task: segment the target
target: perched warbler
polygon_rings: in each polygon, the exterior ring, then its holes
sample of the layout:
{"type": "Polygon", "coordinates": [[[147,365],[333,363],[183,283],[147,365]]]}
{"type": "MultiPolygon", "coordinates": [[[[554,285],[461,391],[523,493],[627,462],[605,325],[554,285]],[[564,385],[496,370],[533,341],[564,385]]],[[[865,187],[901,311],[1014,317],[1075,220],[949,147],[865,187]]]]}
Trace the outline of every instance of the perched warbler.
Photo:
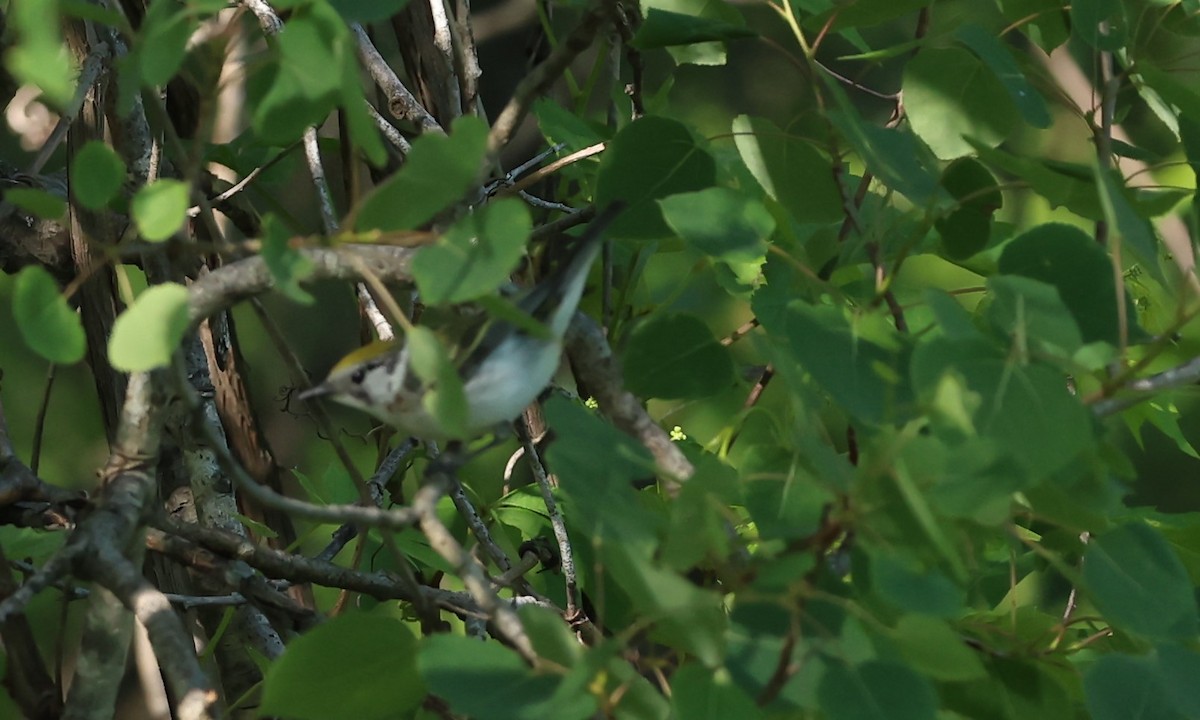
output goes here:
{"type": "Polygon", "coordinates": [[[430,440],[470,440],[515,419],[549,384],[559,364],[563,338],[580,301],[589,270],[599,251],[603,232],[620,210],[614,205],[601,212],[575,244],[571,256],[541,281],[515,300],[515,307],[543,326],[538,333],[504,319],[483,317],[454,340],[449,355],[462,388],[466,406],[465,420],[450,427],[430,406],[430,394],[437,386],[424,381],[413,368],[409,344],[374,343],[353,352],[336,364],[325,381],[298,396],[302,399],[324,397],[364,411],[409,435],[430,440]]]}

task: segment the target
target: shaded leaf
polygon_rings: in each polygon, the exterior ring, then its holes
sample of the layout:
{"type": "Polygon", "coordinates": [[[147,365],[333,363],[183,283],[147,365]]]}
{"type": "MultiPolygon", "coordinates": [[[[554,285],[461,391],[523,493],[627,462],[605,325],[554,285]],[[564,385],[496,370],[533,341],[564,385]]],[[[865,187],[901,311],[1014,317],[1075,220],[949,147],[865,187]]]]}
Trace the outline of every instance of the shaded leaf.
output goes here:
{"type": "Polygon", "coordinates": [[[131,372],[145,371],[169,365],[172,354],[182,340],[188,324],[188,289],[174,282],[151,286],[140,294],[132,305],[116,318],[108,346],[109,359],[115,369],[131,372]]]}
{"type": "Polygon", "coordinates": [[[734,373],[733,362],[728,350],[716,341],[706,324],[695,316],[682,314],[658,314],[636,326],[630,336],[624,353],[623,362],[627,388],[636,395],[646,398],[697,398],[710,396],[726,389],[733,381],[734,373]]]}
{"type": "Polygon", "coordinates": [[[56,282],[42,266],[31,265],[22,269],[16,278],[13,294],[13,314],[18,328],[26,344],[45,359],[57,364],[72,364],[82,359],[86,348],[85,333],[79,316],[63,296],[56,282]]]}

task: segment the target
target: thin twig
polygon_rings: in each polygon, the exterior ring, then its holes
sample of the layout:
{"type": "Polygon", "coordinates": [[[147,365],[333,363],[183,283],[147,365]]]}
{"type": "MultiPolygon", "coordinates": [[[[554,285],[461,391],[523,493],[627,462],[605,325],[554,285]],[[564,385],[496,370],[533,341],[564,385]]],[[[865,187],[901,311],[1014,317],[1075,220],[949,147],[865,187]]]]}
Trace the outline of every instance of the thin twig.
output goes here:
{"type": "Polygon", "coordinates": [[[444,134],[444,130],[434,117],[428,112],[404,85],[376,48],[361,25],[355,23],[350,26],[355,36],[360,61],[387,97],[389,110],[395,117],[413,122],[423,131],[444,134]]]}

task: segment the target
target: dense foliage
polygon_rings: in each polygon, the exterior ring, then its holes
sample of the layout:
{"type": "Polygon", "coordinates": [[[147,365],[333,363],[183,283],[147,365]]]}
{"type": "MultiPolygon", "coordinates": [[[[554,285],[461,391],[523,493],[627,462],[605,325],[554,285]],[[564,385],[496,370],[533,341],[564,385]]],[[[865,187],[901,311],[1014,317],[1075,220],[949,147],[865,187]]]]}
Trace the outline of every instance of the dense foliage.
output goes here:
{"type": "MultiPolygon", "coordinates": [[[[49,717],[62,709],[53,648],[79,650],[67,705],[81,716],[112,716],[135,613],[146,623],[175,714],[200,717],[241,709],[293,718],[477,717],[482,718],[1177,718],[1200,717],[1200,517],[1166,500],[1151,508],[1129,499],[1147,478],[1133,457],[1148,434],[1170,438],[1179,457],[1196,457],[1182,413],[1200,373],[1200,289],[1194,251],[1200,232],[1200,3],[1195,0],[788,1],[749,5],[673,0],[538,3],[539,42],[515,88],[481,91],[470,4],[332,0],[125,0],[100,3],[9,0],[6,86],[33,85],[70,128],[11,154],[4,210],[3,293],[20,335],[4,338],[0,363],[30,352],[57,367],[88,361],[112,453],[87,501],[34,474],[72,446],[37,447],[42,424],[84,422],[38,413],[44,366],[3,377],[6,403],[18,382],[36,390],[9,404],[0,444],[5,552],[37,597],[0,582],[10,708],[49,717]],[[466,462],[380,430],[346,448],[319,407],[274,433],[274,445],[321,445],[284,474],[261,436],[274,388],[242,367],[227,307],[273,288],[276,299],[239,316],[273,377],[300,388],[318,368],[354,293],[374,335],[457,314],[464,302],[520,323],[502,292],[512,278],[528,284],[553,241],[613,203],[625,204],[591,280],[580,319],[567,348],[578,394],[552,392],[511,438],[466,462]],[[247,98],[235,132],[220,136],[218,91],[232,84],[247,98]],[[307,327],[291,342],[272,316],[299,313],[307,327]],[[518,132],[527,115],[542,135],[536,143],[518,132]],[[53,619],[64,596],[72,622],[53,619]]],[[[434,340],[435,411],[453,419],[463,399],[434,340]]]]}

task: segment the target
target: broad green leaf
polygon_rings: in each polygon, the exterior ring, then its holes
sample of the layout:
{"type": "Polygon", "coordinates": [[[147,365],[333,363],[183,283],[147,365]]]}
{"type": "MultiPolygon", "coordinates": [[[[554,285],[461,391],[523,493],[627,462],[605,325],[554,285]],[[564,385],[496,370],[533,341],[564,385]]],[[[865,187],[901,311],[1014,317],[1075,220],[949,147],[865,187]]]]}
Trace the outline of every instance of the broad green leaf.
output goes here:
{"type": "Polygon", "coordinates": [[[713,187],[701,191],[674,195],[658,201],[667,225],[689,244],[708,255],[732,262],[761,260],[766,251],[767,241],[775,228],[775,220],[761,202],[730,189],[719,187],[713,187]]]}
{"type": "Polygon", "coordinates": [[[1200,688],[1194,680],[1200,675],[1200,652],[1177,644],[1164,644],[1157,647],[1153,655],[1156,662],[1156,671],[1173,708],[1184,717],[1200,717],[1200,688]]]}
{"type": "Polygon", "coordinates": [[[963,139],[968,136],[989,147],[997,146],[1014,131],[1018,123],[1018,115],[1008,92],[992,72],[972,54],[959,48],[926,48],[907,63],[902,84],[906,111],[914,132],[942,159],[952,159],[972,152],[972,145],[963,139]]]}
{"type": "Polygon", "coordinates": [[[468,435],[468,408],[462,382],[451,358],[444,345],[430,329],[422,326],[415,326],[407,331],[406,341],[413,369],[428,389],[422,401],[426,411],[437,420],[446,435],[457,438],[463,438],[468,435]]]}
{"type": "Polygon", "coordinates": [[[674,120],[648,115],[633,122],[619,132],[609,144],[602,158],[597,183],[595,200],[597,207],[604,207],[614,202],[624,201],[628,206],[611,226],[610,236],[637,239],[653,239],[669,235],[670,231],[655,200],[675,194],[707,188],[714,183],[715,165],[713,158],[699,146],[686,126],[674,120]]]}
{"type": "Polygon", "coordinates": [[[47,220],[60,220],[66,215],[67,203],[60,197],[44,190],[25,187],[16,187],[4,191],[4,200],[24,210],[34,216],[47,220]]]}
{"type": "Polygon", "coordinates": [[[829,662],[819,684],[818,694],[821,708],[828,720],[934,720],[938,705],[937,693],[929,681],[906,666],[889,662],[869,661],[861,665],[852,666],[839,662],[829,662]]]}
{"type": "Polygon", "coordinates": [[[176,283],[165,283],[147,288],[116,320],[108,345],[108,357],[114,368],[129,372],[145,371],[169,365],[172,354],[182,340],[188,325],[188,289],[176,283]]]}
{"type": "MultiPolygon", "coordinates": [[[[960,378],[965,388],[978,397],[979,403],[972,405],[975,433],[991,442],[1023,466],[1030,480],[1045,479],[1094,447],[1095,441],[1089,411],[1069,392],[1062,373],[1042,365],[1020,365],[986,342],[967,340],[932,339],[917,346],[911,361],[913,384],[922,398],[931,398],[947,373],[960,378]]],[[[961,436],[956,432],[943,436],[957,441],[961,436]]]]}
{"type": "MultiPolygon", "coordinates": [[[[707,21],[716,23],[721,27],[729,29],[742,27],[746,22],[740,13],[727,3],[715,3],[704,0],[646,0],[642,5],[642,12],[648,14],[659,11],[692,17],[701,22],[707,21]]],[[[714,40],[709,42],[697,42],[687,45],[678,45],[666,48],[676,64],[691,64],[711,66],[725,65],[726,59],[726,50],[724,42],[714,40]]]]}
{"type": "MultiPolygon", "coordinates": [[[[545,138],[552,143],[561,143],[566,146],[565,151],[573,152],[592,146],[605,140],[608,136],[605,128],[593,124],[564,108],[559,102],[543,97],[534,103],[532,111],[545,138]]],[[[590,163],[599,163],[599,157],[590,158],[590,163]]]]}
{"type": "Polygon", "coordinates": [[[736,146],[744,163],[764,190],[787,210],[797,222],[831,222],[840,219],[843,213],[842,198],[831,162],[807,142],[787,134],[768,120],[740,114],[733,122],[732,129],[736,146]]]}
{"type": "Polygon", "coordinates": [[[532,228],[530,216],[523,203],[513,198],[491,203],[460,219],[435,244],[421,248],[413,259],[412,272],[424,302],[432,305],[464,302],[492,292],[506,283],[522,257],[532,228]]]}
{"type": "Polygon", "coordinates": [[[630,42],[632,47],[642,50],[715,41],[733,40],[754,37],[758,33],[741,26],[728,24],[719,20],[673,12],[651,7],[646,14],[645,18],[630,42]]]}
{"type": "Polygon", "coordinates": [[[893,631],[893,636],[906,660],[916,669],[937,680],[953,682],[976,679],[986,676],[986,671],[976,651],[968,646],[961,635],[953,630],[946,622],[925,615],[907,614],[900,619],[893,631]]]}
{"type": "Polygon", "coordinates": [[[463,117],[456,121],[449,137],[426,133],[415,141],[402,169],[374,190],[363,202],[356,215],[355,228],[360,232],[409,230],[419,226],[462,197],[476,181],[486,149],[487,127],[475,117],[463,117]]]}
{"type": "MultiPolygon", "coordinates": [[[[421,676],[431,692],[447,701],[454,712],[467,717],[524,720],[543,718],[586,718],[594,711],[585,702],[578,702],[574,706],[556,707],[554,695],[560,680],[551,674],[534,674],[517,654],[499,643],[452,635],[433,635],[422,640],[417,661],[421,676]]],[[[371,659],[378,665],[386,667],[377,656],[371,659]]]]}
{"type": "Polygon", "coordinates": [[[293,301],[305,305],[311,305],[314,301],[314,297],[300,286],[300,282],[311,274],[314,268],[313,262],[301,254],[290,245],[291,235],[281,223],[272,215],[266,218],[263,224],[263,242],[261,255],[275,283],[275,289],[293,301]]]}
{"type": "Polygon", "coordinates": [[[955,34],[956,39],[968,48],[987,65],[1003,86],[1026,123],[1038,129],[1048,128],[1052,121],[1046,102],[1040,93],[1028,80],[1006,45],[993,34],[977,24],[968,23],[959,27],[955,34]]]}
{"type": "Polygon", "coordinates": [[[548,426],[556,428],[558,439],[547,451],[548,468],[556,474],[568,502],[569,517],[595,543],[619,543],[638,550],[649,557],[657,541],[657,532],[663,517],[642,505],[631,483],[655,475],[653,462],[645,450],[610,425],[595,417],[579,406],[553,395],[544,406],[548,426]],[[596,457],[605,457],[605,463],[595,462],[596,457]]]}
{"type": "Polygon", "coordinates": [[[817,531],[833,496],[819,481],[803,468],[793,454],[780,447],[772,445],[756,445],[748,451],[740,467],[744,480],[745,505],[762,540],[807,538],[817,531]]]}
{"type": "Polygon", "coordinates": [[[721,669],[713,671],[693,663],[680,668],[671,678],[671,694],[675,717],[693,720],[728,720],[733,717],[742,720],[752,720],[763,715],[752,700],[733,683],[728,671],[721,669]]]}
{"type": "Polygon", "coordinates": [[[938,185],[937,161],[927,145],[906,126],[883,128],[866,121],[835,81],[827,78],[826,87],[837,102],[837,108],[827,111],[827,117],[880,182],[907,197],[918,206],[944,203],[949,197],[938,185]]]}
{"type": "Polygon", "coordinates": [[[718,343],[705,323],[695,316],[682,314],[659,314],[637,325],[630,334],[622,360],[627,389],[640,397],[674,399],[707,397],[726,389],[734,380],[733,361],[727,348],[718,343]]]}
{"type": "Polygon", "coordinates": [[[812,307],[800,301],[792,301],[779,311],[773,311],[768,307],[772,296],[761,291],[755,296],[754,309],[773,343],[790,354],[836,402],[861,421],[875,424],[899,416],[912,397],[906,380],[905,358],[899,352],[865,338],[847,320],[840,309],[828,307],[812,307]]]}
{"type": "Polygon", "coordinates": [[[1200,631],[1194,589],[1184,567],[1162,535],[1147,525],[1139,522],[1123,525],[1095,537],[1089,542],[1083,565],[1083,580],[1093,602],[1107,620],[1120,629],[1149,638],[1176,642],[1196,638],[1200,631]]]}
{"type": "Polygon", "coordinates": [[[126,167],[122,159],[107,144],[97,141],[90,141],[74,156],[70,169],[72,193],[82,206],[92,209],[99,209],[108,204],[120,191],[126,177],[126,167]]]}
{"type": "Polygon", "coordinates": [[[177,73],[185,56],[188,38],[194,30],[193,21],[188,11],[172,0],[154,0],[148,10],[138,33],[134,49],[140,65],[139,75],[148,86],[163,86],[177,73]]]}
{"type": "MultiPolygon", "coordinates": [[[[1029,277],[1053,285],[1077,322],[1084,342],[1104,341],[1116,346],[1120,345],[1120,330],[1117,309],[1118,296],[1110,259],[1107,253],[1079,229],[1064,224],[1050,223],[1035,227],[1012,241],[1005,247],[999,261],[999,272],[1029,277]]],[[[1141,333],[1131,301],[1125,293],[1126,317],[1131,339],[1137,339],[1141,333]]]]}
{"type": "Polygon", "coordinates": [[[1071,27],[1073,35],[1099,50],[1115,51],[1123,47],[1127,39],[1128,30],[1126,26],[1128,22],[1122,0],[1073,0],[1070,6],[1071,27]]]}
{"type": "Polygon", "coordinates": [[[263,684],[260,713],[307,720],[367,720],[403,717],[420,705],[426,692],[417,673],[416,638],[406,625],[390,617],[359,612],[351,612],[332,619],[291,640],[282,656],[269,666],[263,684]]]}
{"type": "Polygon", "coordinates": [[[13,294],[13,314],[21,334],[27,345],[42,357],[55,364],[72,364],[82,359],[86,348],[85,334],[79,316],[62,295],[57,283],[45,269],[37,265],[31,265],[22,269],[16,278],[13,294]]]}
{"type": "Polygon", "coordinates": [[[952,619],[961,614],[964,606],[964,591],[938,569],[922,567],[919,560],[893,552],[871,552],[869,566],[871,587],[880,597],[899,609],[931,616],[952,619]]]}
{"type": "Polygon", "coordinates": [[[39,0],[35,2],[13,2],[7,12],[7,24],[18,31],[19,41],[9,49],[5,56],[5,64],[10,73],[21,82],[35,86],[41,90],[45,99],[55,106],[64,107],[69,103],[75,91],[75,75],[60,31],[58,3],[54,0],[39,0]]]}
{"type": "Polygon", "coordinates": [[[729,556],[731,540],[726,510],[729,505],[740,504],[742,495],[739,473],[710,453],[689,453],[688,457],[695,464],[696,472],[680,489],[669,508],[669,516],[657,560],[666,568],[685,572],[711,558],[723,558],[729,556]]]}
{"type": "Polygon", "coordinates": [[[1121,654],[1113,654],[1100,657],[1087,671],[1083,679],[1086,706],[1093,720],[1127,720],[1134,718],[1141,720],[1184,720],[1184,715],[1175,712],[1166,696],[1162,682],[1152,662],[1145,658],[1121,654]]]}
{"type": "Polygon", "coordinates": [[[959,203],[950,213],[936,221],[936,227],[941,238],[946,257],[952,260],[962,260],[970,257],[987,247],[991,232],[992,217],[1003,205],[1003,197],[994,178],[983,165],[973,158],[962,158],[950,164],[943,173],[940,183],[959,203]]]}
{"type": "Polygon", "coordinates": [[[988,278],[988,288],[992,301],[986,309],[986,318],[1026,353],[1032,350],[1068,360],[1083,344],[1079,328],[1055,287],[1047,283],[1016,275],[999,275],[988,278]]]}
{"type": "Polygon", "coordinates": [[[187,219],[187,211],[189,207],[189,185],[183,182],[171,179],[162,179],[153,182],[140,189],[131,201],[131,211],[135,222],[142,237],[150,241],[162,241],[171,237],[183,227],[187,219]]]}
{"type": "Polygon", "coordinates": [[[253,126],[263,140],[282,145],[298,139],[306,128],[320,124],[336,104],[342,92],[344,54],[351,40],[349,30],[334,10],[322,2],[297,8],[276,37],[277,49],[276,72],[265,95],[254,105],[253,126]]]}
{"type": "Polygon", "coordinates": [[[1016,156],[999,149],[994,149],[977,142],[974,146],[981,160],[1023,179],[1053,208],[1064,207],[1088,220],[1103,220],[1103,212],[1097,193],[1093,174],[1088,167],[1057,163],[1046,160],[1016,156]]]}

